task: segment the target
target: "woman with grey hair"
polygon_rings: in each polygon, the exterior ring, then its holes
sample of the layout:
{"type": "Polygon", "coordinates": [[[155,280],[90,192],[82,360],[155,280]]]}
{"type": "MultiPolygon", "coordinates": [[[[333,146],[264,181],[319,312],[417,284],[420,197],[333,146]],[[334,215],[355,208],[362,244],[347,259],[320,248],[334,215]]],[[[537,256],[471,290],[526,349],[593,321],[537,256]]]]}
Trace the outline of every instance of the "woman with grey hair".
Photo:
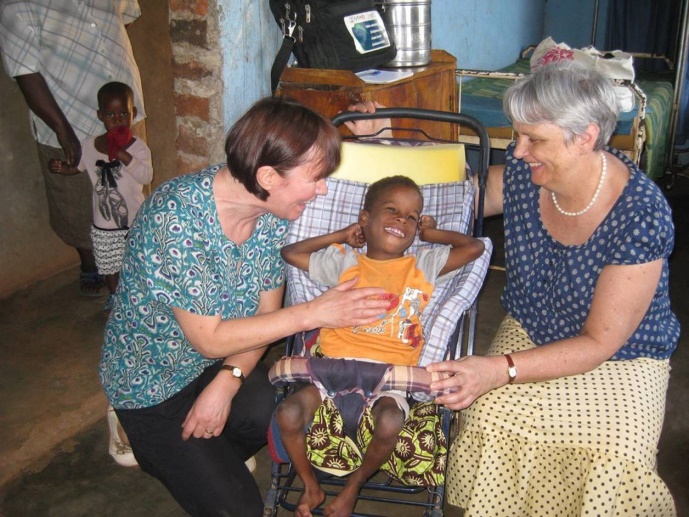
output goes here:
{"type": "Polygon", "coordinates": [[[457,391],[436,401],[462,413],[461,434],[452,447],[448,470],[448,501],[467,510],[464,516],[676,515],[672,496],[656,471],[656,450],[662,426],[669,375],[669,358],[677,344],[680,324],[670,308],[668,285],[668,259],[675,240],[670,208],[658,187],[621,152],[606,145],[617,121],[616,98],[609,79],[574,62],[558,62],[544,67],[507,89],[503,106],[518,136],[506,151],[506,165],[491,169],[486,197],[486,215],[504,214],[506,269],[506,286],[501,299],[507,313],[486,356],[472,356],[430,365],[429,370],[453,373],[451,378],[436,382],[432,389],[455,387],[457,391]]]}
{"type": "MultiPolygon", "coordinates": [[[[663,422],[671,356],[679,338],[679,322],[670,308],[668,259],[675,241],[670,208],[658,187],[621,152],[606,145],[617,121],[616,99],[610,82],[597,72],[570,61],[548,64],[508,89],[503,104],[518,136],[506,151],[506,165],[492,167],[487,182],[485,215],[503,214],[505,233],[506,285],[501,299],[507,313],[486,355],[428,365],[428,370],[452,373],[452,377],[431,384],[432,389],[456,388],[435,402],[461,411],[460,435],[451,448],[446,485],[449,503],[465,508],[464,516],[676,516],[673,498],[656,471],[657,446],[663,422]]],[[[385,120],[348,123],[355,134],[371,133],[390,124],[385,120]]],[[[349,109],[370,113],[383,106],[367,101],[349,109]]]]}

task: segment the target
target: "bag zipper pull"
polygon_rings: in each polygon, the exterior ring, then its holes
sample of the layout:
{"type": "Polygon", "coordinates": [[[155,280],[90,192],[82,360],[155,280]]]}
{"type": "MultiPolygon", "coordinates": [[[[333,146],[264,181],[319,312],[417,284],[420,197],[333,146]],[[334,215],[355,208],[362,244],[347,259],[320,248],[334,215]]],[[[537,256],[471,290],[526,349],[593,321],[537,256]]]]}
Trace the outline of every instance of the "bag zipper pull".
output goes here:
{"type": "Polygon", "coordinates": [[[307,4],[305,5],[306,23],[310,23],[311,21],[311,8],[310,4],[307,4]]]}
{"type": "Polygon", "coordinates": [[[294,15],[294,19],[290,19],[288,16],[287,38],[288,37],[289,37],[293,39],[293,33],[295,29],[296,25],[296,21],[297,15],[295,11],[294,15]]]}
{"type": "Polygon", "coordinates": [[[297,13],[295,9],[293,20],[290,16],[291,8],[290,4],[287,1],[284,5],[285,9],[285,18],[280,18],[280,22],[283,34],[283,38],[289,38],[293,39],[293,33],[296,25],[297,13]]]}

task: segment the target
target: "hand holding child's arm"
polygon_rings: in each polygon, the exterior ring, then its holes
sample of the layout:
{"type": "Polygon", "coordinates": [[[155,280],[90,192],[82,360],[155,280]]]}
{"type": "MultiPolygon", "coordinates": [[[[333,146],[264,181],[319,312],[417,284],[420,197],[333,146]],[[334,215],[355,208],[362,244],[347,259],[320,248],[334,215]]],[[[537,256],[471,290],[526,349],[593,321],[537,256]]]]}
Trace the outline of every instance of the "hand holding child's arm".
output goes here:
{"type": "Polygon", "coordinates": [[[54,174],[69,175],[75,175],[81,172],[78,168],[70,165],[66,162],[61,161],[58,159],[50,159],[48,166],[49,171],[54,174]]]}
{"type": "Polygon", "coordinates": [[[362,247],[365,242],[362,229],[357,222],[345,228],[328,234],[327,234],[306,239],[286,246],[282,248],[281,253],[284,260],[289,264],[305,271],[309,271],[309,262],[311,254],[327,247],[333,244],[347,244],[352,247],[357,248],[362,247]]]}
{"type": "Polygon", "coordinates": [[[434,217],[423,215],[419,222],[419,238],[424,242],[443,244],[452,246],[447,262],[440,272],[441,275],[460,268],[478,258],[483,252],[485,247],[482,241],[456,231],[438,229],[434,217]]]}

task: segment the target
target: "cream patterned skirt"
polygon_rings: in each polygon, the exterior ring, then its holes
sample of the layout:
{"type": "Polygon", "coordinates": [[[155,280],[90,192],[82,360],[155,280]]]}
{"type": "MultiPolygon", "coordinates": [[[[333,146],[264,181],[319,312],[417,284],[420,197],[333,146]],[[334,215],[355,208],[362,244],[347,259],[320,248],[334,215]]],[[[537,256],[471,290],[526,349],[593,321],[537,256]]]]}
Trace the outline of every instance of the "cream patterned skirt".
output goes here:
{"type": "MultiPolygon", "coordinates": [[[[447,478],[448,502],[466,509],[465,517],[480,516],[636,516],[671,517],[676,515],[672,496],[656,471],[657,445],[662,427],[669,374],[669,361],[642,358],[630,361],[608,361],[591,372],[545,382],[508,385],[488,393],[476,400],[461,416],[461,433],[451,448],[447,478]]],[[[509,316],[503,321],[487,355],[496,355],[528,349],[535,346],[517,321],[509,316]]]]}

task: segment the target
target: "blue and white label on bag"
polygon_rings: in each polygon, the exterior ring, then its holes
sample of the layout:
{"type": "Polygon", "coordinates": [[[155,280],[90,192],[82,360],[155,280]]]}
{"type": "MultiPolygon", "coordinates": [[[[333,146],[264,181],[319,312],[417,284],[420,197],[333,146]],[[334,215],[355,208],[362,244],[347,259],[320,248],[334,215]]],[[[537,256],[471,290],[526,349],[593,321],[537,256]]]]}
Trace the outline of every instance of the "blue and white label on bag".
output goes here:
{"type": "Polygon", "coordinates": [[[344,17],[345,26],[352,37],[357,51],[361,54],[367,53],[390,47],[390,41],[383,21],[378,11],[374,10],[372,11],[350,15],[344,17]]]}

